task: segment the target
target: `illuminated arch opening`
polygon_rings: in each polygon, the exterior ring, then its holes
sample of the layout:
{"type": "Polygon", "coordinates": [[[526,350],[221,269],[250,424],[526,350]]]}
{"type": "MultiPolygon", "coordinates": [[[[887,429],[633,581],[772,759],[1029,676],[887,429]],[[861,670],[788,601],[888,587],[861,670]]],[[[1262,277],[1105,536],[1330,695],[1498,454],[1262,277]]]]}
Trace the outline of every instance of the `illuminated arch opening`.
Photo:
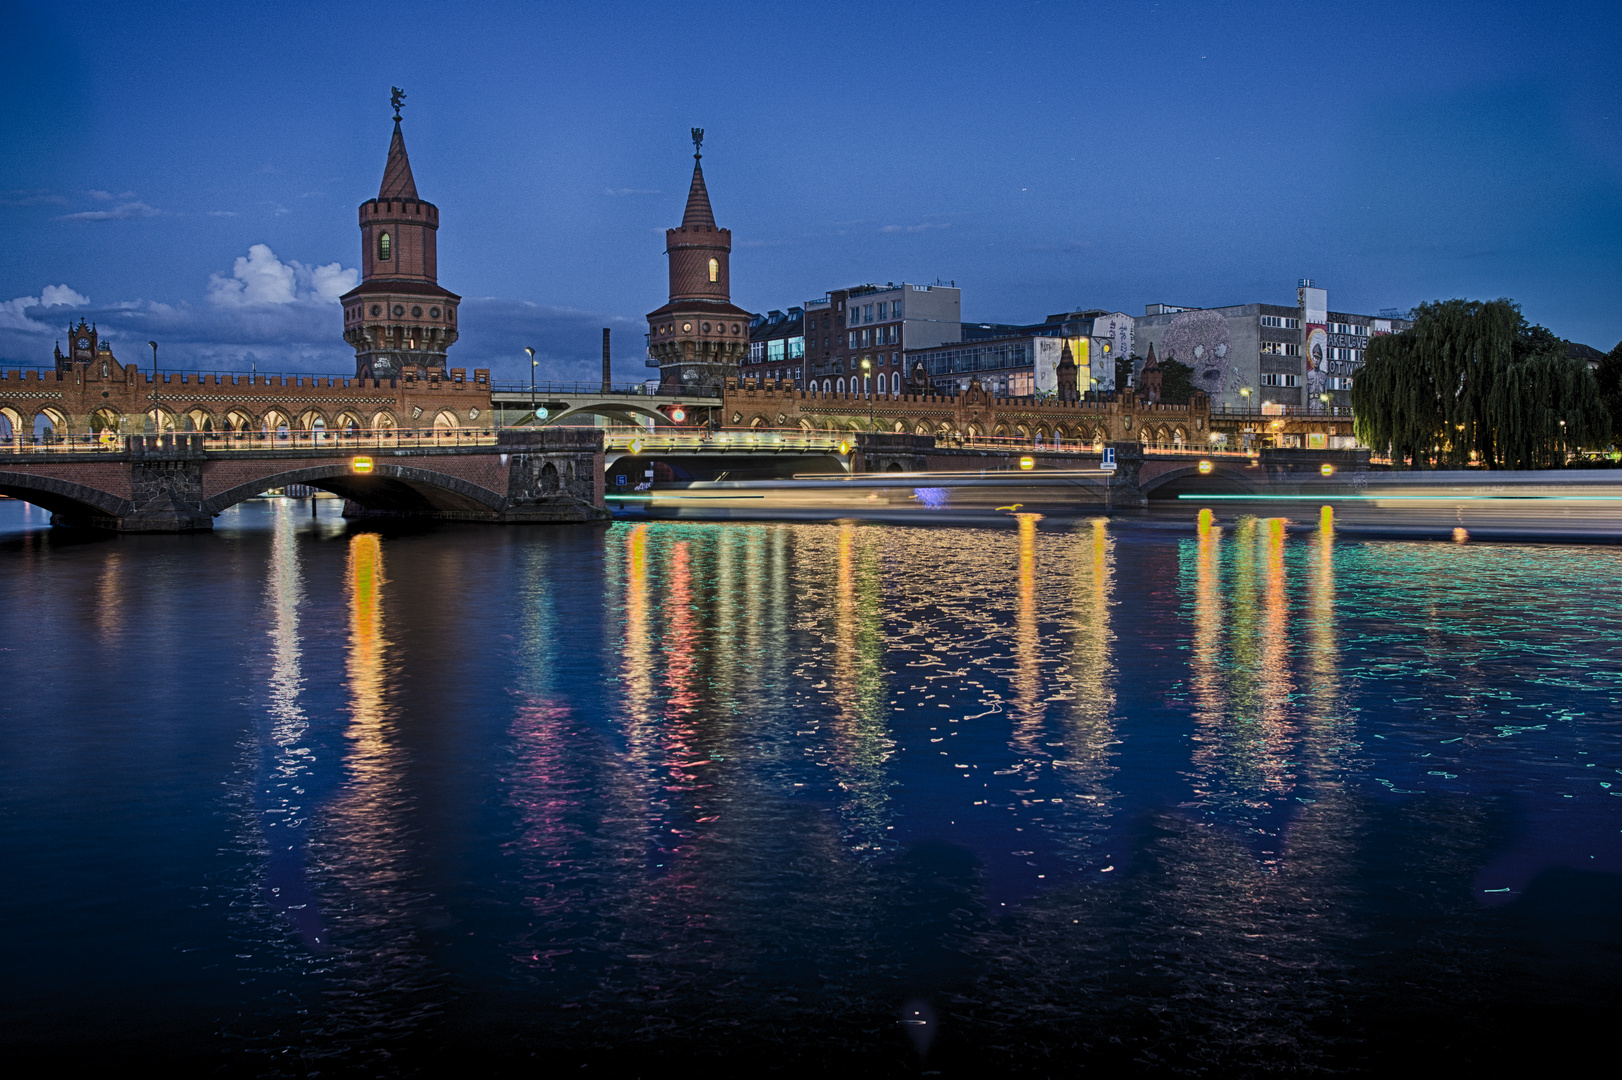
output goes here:
{"type": "Polygon", "coordinates": [[[24,430],[24,424],[20,413],[9,407],[0,407],[0,442],[10,443],[18,437],[24,430]]]}
{"type": "Polygon", "coordinates": [[[379,260],[384,261],[390,260],[392,255],[392,241],[389,233],[385,231],[379,234],[377,250],[377,256],[379,260]]]}
{"type": "Polygon", "coordinates": [[[708,263],[709,281],[713,283],[718,282],[719,264],[717,259],[711,258],[708,263]]]}

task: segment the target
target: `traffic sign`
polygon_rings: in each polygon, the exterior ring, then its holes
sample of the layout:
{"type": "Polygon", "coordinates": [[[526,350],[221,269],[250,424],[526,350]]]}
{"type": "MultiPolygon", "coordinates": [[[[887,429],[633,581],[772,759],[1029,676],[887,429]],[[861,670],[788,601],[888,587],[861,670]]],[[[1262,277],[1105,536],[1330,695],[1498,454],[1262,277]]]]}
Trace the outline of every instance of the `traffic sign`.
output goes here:
{"type": "Polygon", "coordinates": [[[1111,472],[1116,471],[1116,448],[1111,446],[1103,448],[1103,455],[1100,468],[1104,471],[1111,472]]]}

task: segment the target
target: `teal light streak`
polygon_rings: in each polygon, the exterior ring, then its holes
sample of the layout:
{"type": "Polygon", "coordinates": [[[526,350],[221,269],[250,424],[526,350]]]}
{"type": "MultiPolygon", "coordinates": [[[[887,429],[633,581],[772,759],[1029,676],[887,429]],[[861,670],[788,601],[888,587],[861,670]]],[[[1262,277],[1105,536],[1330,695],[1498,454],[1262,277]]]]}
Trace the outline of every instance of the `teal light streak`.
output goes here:
{"type": "Polygon", "coordinates": [[[1400,500],[1441,502],[1484,501],[1622,501],[1622,495],[1445,495],[1359,495],[1337,494],[1307,495],[1276,495],[1182,494],[1177,497],[1181,500],[1208,501],[1308,501],[1317,502],[1359,500],[1374,501],[1396,501],[1400,500]]]}

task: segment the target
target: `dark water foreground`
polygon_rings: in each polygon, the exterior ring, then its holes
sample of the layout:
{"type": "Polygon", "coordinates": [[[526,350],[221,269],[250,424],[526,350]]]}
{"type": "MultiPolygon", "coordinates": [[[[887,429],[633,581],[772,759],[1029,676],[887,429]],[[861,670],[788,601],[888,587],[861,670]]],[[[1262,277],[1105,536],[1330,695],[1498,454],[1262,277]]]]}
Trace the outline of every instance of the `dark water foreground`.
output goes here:
{"type": "Polygon", "coordinates": [[[41,1069],[106,1059],[214,1075],[672,1074],[696,1065],[725,1073],[997,1074],[1498,1071],[1518,1060],[1614,1070],[1622,955],[1622,549],[1350,541],[1252,518],[1179,533],[1099,520],[974,529],[665,523],[364,533],[294,502],[248,503],[203,536],[90,539],[44,528],[40,512],[1,502],[0,909],[9,935],[0,970],[4,1060],[41,1069]]]}

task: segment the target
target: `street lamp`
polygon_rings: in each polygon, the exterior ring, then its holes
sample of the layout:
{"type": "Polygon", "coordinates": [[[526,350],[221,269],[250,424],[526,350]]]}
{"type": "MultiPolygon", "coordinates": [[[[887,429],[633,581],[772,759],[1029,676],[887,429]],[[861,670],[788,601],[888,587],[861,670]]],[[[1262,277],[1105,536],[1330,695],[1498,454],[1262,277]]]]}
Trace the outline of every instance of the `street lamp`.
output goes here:
{"type": "Polygon", "coordinates": [[[1322,393],[1318,396],[1324,407],[1327,416],[1329,409],[1330,394],[1326,393],[1322,393]]]}
{"type": "Polygon", "coordinates": [[[158,375],[157,360],[158,346],[155,341],[149,341],[148,343],[152,350],[153,356],[153,370],[152,417],[153,433],[161,435],[161,428],[158,410],[158,375]]]}
{"type": "Polygon", "coordinates": [[[869,399],[870,415],[869,431],[873,431],[874,423],[874,413],[873,396],[870,376],[871,366],[871,357],[863,357],[861,361],[861,367],[864,373],[864,389],[869,399]]]}
{"type": "Polygon", "coordinates": [[[533,427],[536,417],[536,374],[539,362],[535,359],[536,350],[531,346],[524,349],[531,359],[531,376],[532,418],[531,423],[533,427]]]}

